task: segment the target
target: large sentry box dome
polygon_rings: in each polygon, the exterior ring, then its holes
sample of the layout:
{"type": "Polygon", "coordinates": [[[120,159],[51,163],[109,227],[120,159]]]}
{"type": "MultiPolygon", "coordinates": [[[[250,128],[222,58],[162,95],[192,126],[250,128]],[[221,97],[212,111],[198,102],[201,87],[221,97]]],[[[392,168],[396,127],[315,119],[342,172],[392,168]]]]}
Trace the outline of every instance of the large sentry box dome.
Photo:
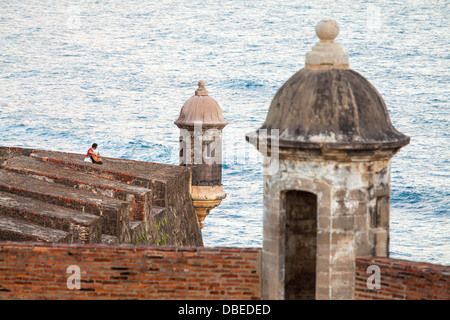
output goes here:
{"type": "Polygon", "coordinates": [[[316,33],[321,40],[306,55],[305,66],[286,81],[273,98],[265,121],[259,130],[245,136],[261,151],[276,145],[279,149],[279,164],[277,172],[264,173],[264,199],[262,277],[262,299],[352,299],[354,294],[354,282],[355,260],[356,256],[389,256],[389,244],[390,161],[393,155],[402,147],[409,143],[410,138],[397,131],[391,123],[386,105],[377,90],[360,74],[349,68],[348,55],[334,40],[340,31],[335,20],[322,20],[317,24],[316,33]]]}

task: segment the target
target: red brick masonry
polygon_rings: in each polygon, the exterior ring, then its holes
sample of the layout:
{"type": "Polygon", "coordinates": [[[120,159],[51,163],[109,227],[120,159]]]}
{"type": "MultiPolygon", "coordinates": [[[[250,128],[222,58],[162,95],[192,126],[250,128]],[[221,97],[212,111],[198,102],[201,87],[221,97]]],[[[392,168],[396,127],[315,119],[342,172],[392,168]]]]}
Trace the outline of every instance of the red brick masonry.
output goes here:
{"type": "Polygon", "coordinates": [[[437,265],[433,264],[396,259],[370,257],[372,258],[360,258],[356,258],[355,295],[355,299],[365,299],[372,300],[376,299],[397,300],[415,300],[419,299],[436,300],[446,300],[450,299],[450,266],[437,265]],[[369,289],[367,285],[367,280],[374,272],[367,273],[367,269],[372,265],[378,266],[380,273],[380,284],[379,289],[369,289]]]}
{"type": "MultiPolygon", "coordinates": [[[[260,299],[260,249],[184,247],[143,247],[128,245],[76,245],[7,242],[0,244],[0,299],[173,299],[260,299]],[[67,268],[72,265],[78,266],[81,274],[80,289],[69,289],[67,283],[73,272],[67,273],[67,268]]],[[[69,280],[70,284],[75,284],[74,280],[69,280]]]]}
{"type": "MultiPolygon", "coordinates": [[[[0,246],[0,299],[187,299],[230,299],[235,300],[260,299],[261,265],[261,248],[218,248],[196,247],[150,247],[126,245],[113,245],[53,244],[14,242],[2,242],[0,246]],[[80,289],[68,289],[68,280],[73,286],[74,282],[68,279],[74,275],[66,269],[73,265],[78,266],[81,274],[80,289]]],[[[450,299],[450,267],[425,263],[386,258],[366,258],[360,257],[356,259],[355,299],[450,299]],[[378,265],[380,272],[380,289],[371,289],[367,288],[367,279],[373,274],[367,270],[370,265],[378,265]]]]}

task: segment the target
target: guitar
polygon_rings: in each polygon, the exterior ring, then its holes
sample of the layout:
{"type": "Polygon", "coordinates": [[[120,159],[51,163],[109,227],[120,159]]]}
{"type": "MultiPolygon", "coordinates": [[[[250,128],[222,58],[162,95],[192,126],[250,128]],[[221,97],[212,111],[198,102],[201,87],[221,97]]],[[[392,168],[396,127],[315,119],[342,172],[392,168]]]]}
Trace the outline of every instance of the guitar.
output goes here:
{"type": "Polygon", "coordinates": [[[95,162],[102,162],[102,160],[99,156],[99,154],[96,154],[91,148],[88,153],[88,155],[90,155],[95,162]]]}
{"type": "Polygon", "coordinates": [[[101,162],[101,159],[98,157],[100,156],[94,153],[91,153],[91,155],[95,162],[101,162]]]}

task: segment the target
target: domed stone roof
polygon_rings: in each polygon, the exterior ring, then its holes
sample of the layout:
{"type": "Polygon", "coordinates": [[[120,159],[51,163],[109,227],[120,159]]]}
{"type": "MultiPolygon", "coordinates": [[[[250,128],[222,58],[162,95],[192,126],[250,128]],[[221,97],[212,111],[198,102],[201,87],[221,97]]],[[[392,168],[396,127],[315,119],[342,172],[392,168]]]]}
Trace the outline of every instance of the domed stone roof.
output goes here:
{"type": "MultiPolygon", "coordinates": [[[[399,148],[409,143],[410,138],[397,131],[392,124],[385,104],[380,94],[363,76],[348,67],[348,55],[334,40],[340,30],[334,20],[323,20],[316,26],[316,32],[321,41],[314,46],[311,52],[307,53],[304,67],[287,80],[278,91],[272,101],[265,121],[260,129],[266,129],[270,145],[270,129],[279,129],[279,148],[320,149],[362,149],[399,148]]],[[[246,137],[248,141],[251,134],[246,137]]]]}
{"type": "Polygon", "coordinates": [[[216,100],[209,96],[205,86],[205,82],[201,79],[198,83],[198,88],[195,92],[195,95],[186,101],[181,110],[178,118],[174,123],[179,127],[193,127],[195,122],[201,122],[203,127],[208,127],[221,128],[225,127],[228,123],[223,117],[221,109],[216,100]]]}

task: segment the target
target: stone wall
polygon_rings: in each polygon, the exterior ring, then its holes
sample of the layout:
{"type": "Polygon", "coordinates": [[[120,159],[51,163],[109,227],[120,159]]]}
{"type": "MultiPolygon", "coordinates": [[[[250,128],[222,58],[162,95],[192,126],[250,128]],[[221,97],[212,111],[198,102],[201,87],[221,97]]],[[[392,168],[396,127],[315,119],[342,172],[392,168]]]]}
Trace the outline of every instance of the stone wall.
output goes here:
{"type": "Polygon", "coordinates": [[[356,261],[355,290],[355,299],[362,300],[373,300],[377,299],[392,300],[417,300],[421,299],[432,300],[450,300],[450,266],[446,266],[396,259],[369,257],[365,258],[359,257],[356,261]],[[375,271],[371,269],[367,270],[371,266],[375,266],[379,268],[379,273],[380,277],[379,288],[375,286],[376,283],[374,279],[375,271]],[[368,280],[372,288],[369,288],[367,284],[368,280]]]}
{"type": "Polygon", "coordinates": [[[64,242],[81,242],[70,226],[74,224],[73,217],[93,220],[96,217],[102,220],[101,231],[86,238],[82,242],[92,243],[96,242],[109,243],[113,242],[149,245],[203,246],[202,236],[191,197],[191,170],[186,167],[148,162],[102,157],[105,162],[101,166],[83,162],[85,154],[78,154],[41,150],[0,146],[0,220],[0,241],[19,241],[18,235],[25,241],[64,242]],[[67,222],[62,227],[54,221],[60,220],[67,222]],[[25,200],[31,203],[24,209],[25,200]],[[67,213],[68,208],[72,214],[67,213]]]}
{"type": "MultiPolygon", "coordinates": [[[[375,158],[362,155],[358,160],[353,157],[353,161],[328,159],[323,154],[312,160],[298,161],[301,156],[300,152],[295,159],[288,158],[280,160],[277,174],[264,176],[264,215],[263,258],[264,256],[262,295],[263,299],[284,299],[291,294],[286,286],[286,263],[291,263],[284,257],[289,251],[286,247],[287,193],[294,190],[311,193],[317,197],[317,211],[316,274],[315,295],[317,299],[351,299],[354,295],[354,262],[356,256],[386,256],[388,252],[390,172],[390,158],[375,158]]],[[[332,158],[332,154],[326,156],[332,158]]]]}
{"type": "Polygon", "coordinates": [[[22,243],[5,242],[0,244],[0,299],[154,299],[163,300],[216,299],[247,300],[260,298],[260,249],[185,247],[149,247],[126,245],[102,245],[22,243]],[[75,275],[74,270],[79,266],[80,288],[69,289],[68,284],[73,288],[76,283],[71,276],[75,275]]]}
{"type": "Polygon", "coordinates": [[[192,168],[192,186],[217,186],[222,184],[222,134],[221,130],[204,127],[200,130],[193,130],[193,129],[184,131],[180,136],[180,165],[192,168]]]}

